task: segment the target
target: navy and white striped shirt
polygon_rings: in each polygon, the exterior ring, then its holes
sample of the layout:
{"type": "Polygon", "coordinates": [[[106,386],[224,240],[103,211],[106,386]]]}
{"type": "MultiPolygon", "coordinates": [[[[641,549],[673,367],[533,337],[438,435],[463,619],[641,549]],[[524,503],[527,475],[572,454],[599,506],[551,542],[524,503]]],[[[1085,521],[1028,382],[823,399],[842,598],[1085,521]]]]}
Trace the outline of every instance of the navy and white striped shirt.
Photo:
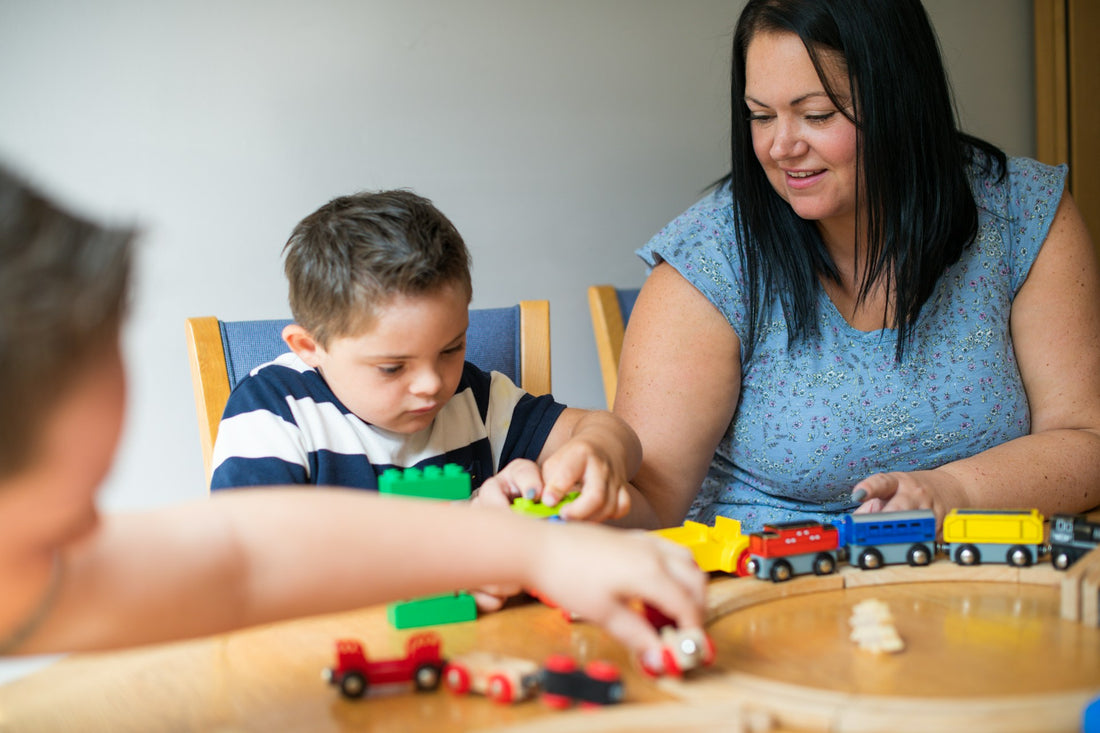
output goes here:
{"type": "Polygon", "coordinates": [[[552,428],[565,407],[548,395],[536,397],[528,394],[499,372],[486,373],[467,361],[456,391],[428,428],[411,435],[393,433],[362,421],[340,402],[319,373],[291,352],[256,368],[232,392],[223,415],[214,449],[211,490],[262,485],[308,484],[377,489],[377,478],[387,469],[456,463],[469,472],[474,489],[514,458],[536,460],[552,428]]]}

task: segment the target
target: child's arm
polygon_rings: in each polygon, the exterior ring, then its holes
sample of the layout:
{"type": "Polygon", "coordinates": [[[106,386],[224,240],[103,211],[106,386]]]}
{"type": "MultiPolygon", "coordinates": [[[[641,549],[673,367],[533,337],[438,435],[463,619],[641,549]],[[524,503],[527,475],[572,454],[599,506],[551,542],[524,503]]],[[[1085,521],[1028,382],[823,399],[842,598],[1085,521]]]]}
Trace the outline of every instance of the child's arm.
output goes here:
{"type": "Polygon", "coordinates": [[[506,512],[481,511],[468,506],[390,498],[344,490],[251,489],[217,495],[205,502],[151,513],[107,516],[92,533],[63,552],[65,569],[51,609],[17,652],[32,653],[110,648],[199,636],[300,616],[340,611],[396,599],[496,583],[511,583],[532,589],[605,628],[637,653],[655,650],[660,643],[657,634],[627,603],[638,597],[676,620],[683,627],[701,627],[706,581],[687,550],[644,534],[590,525],[535,522],[506,512]]]}
{"type": "Polygon", "coordinates": [[[635,433],[625,421],[609,412],[566,408],[556,421],[541,451],[538,463],[516,459],[480,486],[477,502],[489,505],[504,505],[521,496],[537,500],[554,507],[567,493],[579,490],[581,495],[573,502],[563,507],[560,513],[563,518],[599,521],[621,517],[630,510],[629,481],[641,465],[641,445],[635,433]]]}

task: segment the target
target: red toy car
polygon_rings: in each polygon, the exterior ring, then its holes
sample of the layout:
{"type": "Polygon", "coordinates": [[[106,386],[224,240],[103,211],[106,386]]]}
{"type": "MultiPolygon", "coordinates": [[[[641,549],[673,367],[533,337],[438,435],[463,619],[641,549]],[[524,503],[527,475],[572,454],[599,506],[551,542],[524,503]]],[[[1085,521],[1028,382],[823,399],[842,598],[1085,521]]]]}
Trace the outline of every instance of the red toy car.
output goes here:
{"type": "Polygon", "coordinates": [[[359,641],[347,639],[337,641],[337,663],[335,667],[325,669],[321,676],[330,684],[337,685],[346,698],[362,698],[371,685],[413,681],[418,691],[435,690],[439,685],[445,661],[441,656],[441,639],[435,632],[412,635],[407,641],[405,657],[400,659],[373,661],[367,660],[363,646],[359,641]]]}

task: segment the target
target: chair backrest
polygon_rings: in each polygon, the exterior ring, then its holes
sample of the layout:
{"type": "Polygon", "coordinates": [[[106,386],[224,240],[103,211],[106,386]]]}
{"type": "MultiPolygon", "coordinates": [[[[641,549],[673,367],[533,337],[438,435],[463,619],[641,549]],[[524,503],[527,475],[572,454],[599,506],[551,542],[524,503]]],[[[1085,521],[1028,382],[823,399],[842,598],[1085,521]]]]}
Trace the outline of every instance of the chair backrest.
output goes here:
{"type": "Polygon", "coordinates": [[[616,394],[619,363],[625,327],[639,292],[638,288],[620,289],[610,285],[593,285],[588,287],[588,297],[593,329],[600,365],[608,410],[612,408],[616,394]]]}
{"type": "MultiPolygon", "coordinates": [[[[282,330],[292,320],[280,319],[244,321],[221,321],[212,316],[187,318],[186,323],[187,340],[203,458],[208,484],[212,470],[212,453],[222,415],[231,390],[254,368],[290,350],[281,337],[282,330]]],[[[466,359],[485,370],[502,372],[534,396],[551,392],[549,301],[537,300],[501,308],[471,309],[466,359]]]]}

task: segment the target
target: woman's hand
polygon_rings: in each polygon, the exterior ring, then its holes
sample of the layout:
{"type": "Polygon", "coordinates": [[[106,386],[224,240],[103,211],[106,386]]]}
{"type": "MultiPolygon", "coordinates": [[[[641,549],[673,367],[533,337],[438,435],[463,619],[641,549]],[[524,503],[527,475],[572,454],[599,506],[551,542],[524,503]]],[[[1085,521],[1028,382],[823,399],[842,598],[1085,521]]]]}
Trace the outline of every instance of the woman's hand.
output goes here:
{"type": "Polygon", "coordinates": [[[911,472],[894,472],[875,474],[857,483],[853,488],[853,500],[863,502],[854,513],[864,513],[884,511],[902,511],[918,509],[933,509],[938,525],[942,524],[943,518],[950,509],[968,506],[965,492],[959,480],[947,471],[937,469],[911,472]]]}

